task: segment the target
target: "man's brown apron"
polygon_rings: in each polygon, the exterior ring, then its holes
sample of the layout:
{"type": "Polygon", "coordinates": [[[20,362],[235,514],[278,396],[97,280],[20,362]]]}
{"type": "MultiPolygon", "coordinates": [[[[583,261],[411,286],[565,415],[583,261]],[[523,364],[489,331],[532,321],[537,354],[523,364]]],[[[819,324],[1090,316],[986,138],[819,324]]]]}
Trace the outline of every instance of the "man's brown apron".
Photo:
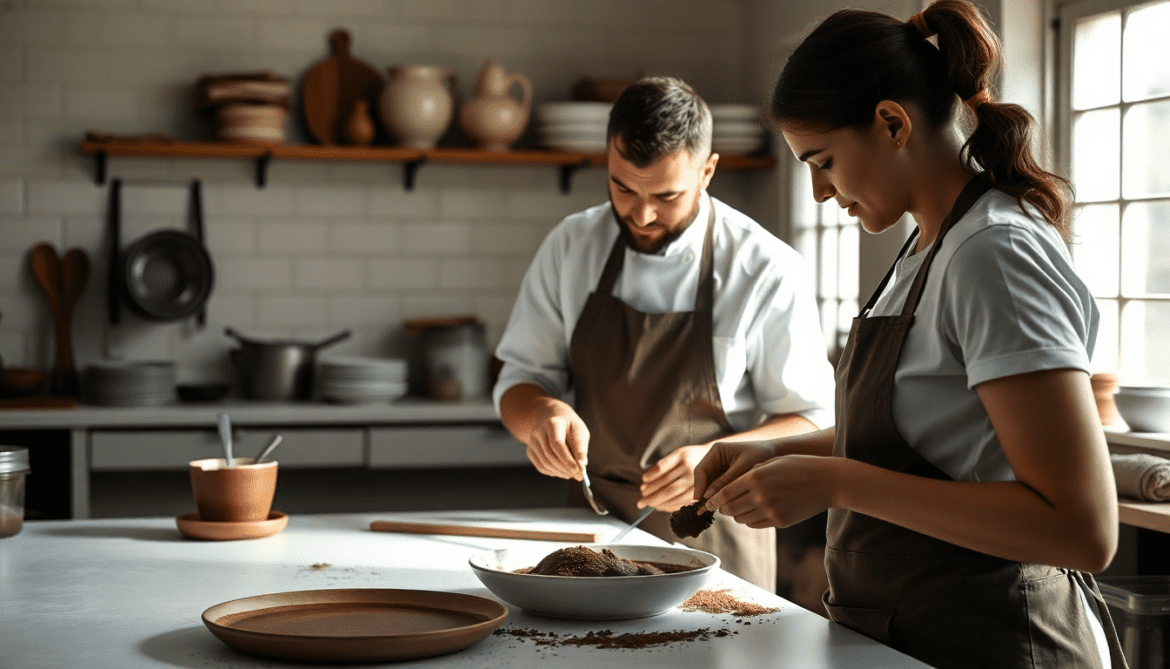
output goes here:
{"type": "MultiPolygon", "coordinates": [[[[713,200],[704,240],[694,311],[651,314],[635,310],[611,294],[623,265],[626,246],[623,235],[617,238],[595,291],[589,295],[570,342],[570,362],[577,395],[577,411],[590,431],[588,466],[595,496],[615,516],[630,523],[640,512],[637,508],[643,471],[669,453],[683,446],[702,444],[733,433],[722,407],[717,384],[713,350],[713,270],[715,207],[713,200]]],[[[681,539],[683,544],[718,554],[725,569],[772,592],[776,583],[775,530],[752,530],[725,517],[717,516],[714,525],[697,538],[681,539]]],[[[669,542],[681,541],[669,529],[669,513],[655,511],[639,527],[669,542]]],[[[585,505],[578,482],[569,486],[569,504],[585,505]]]]}
{"type": "MultiPolygon", "coordinates": [[[[828,518],[826,564],[830,586],[823,599],[831,619],[937,667],[1008,668],[1048,667],[1066,669],[1100,666],[1099,656],[1077,589],[1084,584],[1091,591],[1101,614],[1115,669],[1126,666],[1103,599],[1091,575],[1044,565],[1019,563],[973,551],[852,511],[831,508],[828,518]]],[[[931,263],[948,231],[990,187],[978,176],[962,192],[916,275],[900,316],[856,317],[837,371],[835,456],[852,458],[890,470],[950,481],[950,477],[922,457],[900,437],[894,424],[891,399],[898,359],[931,263]]],[[[861,313],[872,309],[894,271],[892,267],[861,313]]],[[[917,231],[906,244],[903,253],[916,241],[917,231]]]]}

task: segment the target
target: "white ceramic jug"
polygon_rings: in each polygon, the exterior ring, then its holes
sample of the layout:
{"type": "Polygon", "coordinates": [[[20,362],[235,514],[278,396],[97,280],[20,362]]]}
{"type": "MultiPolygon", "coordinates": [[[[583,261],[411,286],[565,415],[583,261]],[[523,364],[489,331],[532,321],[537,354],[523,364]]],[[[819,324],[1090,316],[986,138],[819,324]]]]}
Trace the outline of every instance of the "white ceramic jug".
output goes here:
{"type": "Polygon", "coordinates": [[[523,132],[528,120],[532,95],[531,83],[524,75],[517,73],[508,74],[498,62],[488,60],[484,65],[478,79],[475,97],[464,105],[460,113],[460,127],[479,149],[491,151],[506,151],[523,132]],[[520,87],[521,97],[519,102],[510,95],[511,90],[517,83],[520,87]]]}

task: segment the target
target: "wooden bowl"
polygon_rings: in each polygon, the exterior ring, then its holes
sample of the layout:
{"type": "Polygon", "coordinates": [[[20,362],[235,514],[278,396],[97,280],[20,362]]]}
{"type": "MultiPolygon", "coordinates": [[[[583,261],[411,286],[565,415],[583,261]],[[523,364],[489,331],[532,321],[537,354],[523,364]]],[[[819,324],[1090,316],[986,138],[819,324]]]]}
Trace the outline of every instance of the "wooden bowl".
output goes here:
{"type": "Polygon", "coordinates": [[[37,394],[43,389],[50,376],[49,372],[35,369],[10,367],[0,369],[0,396],[7,397],[22,397],[37,394]]]}

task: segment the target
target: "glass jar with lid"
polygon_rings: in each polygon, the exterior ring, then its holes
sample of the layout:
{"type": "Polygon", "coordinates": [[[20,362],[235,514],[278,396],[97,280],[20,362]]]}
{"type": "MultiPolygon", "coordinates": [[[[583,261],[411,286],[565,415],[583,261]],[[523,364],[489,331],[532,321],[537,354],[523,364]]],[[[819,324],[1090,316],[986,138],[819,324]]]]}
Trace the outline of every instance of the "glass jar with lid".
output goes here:
{"type": "Polygon", "coordinates": [[[28,449],[21,447],[0,445],[0,538],[10,537],[20,532],[23,526],[24,510],[25,478],[30,471],[28,449]]]}

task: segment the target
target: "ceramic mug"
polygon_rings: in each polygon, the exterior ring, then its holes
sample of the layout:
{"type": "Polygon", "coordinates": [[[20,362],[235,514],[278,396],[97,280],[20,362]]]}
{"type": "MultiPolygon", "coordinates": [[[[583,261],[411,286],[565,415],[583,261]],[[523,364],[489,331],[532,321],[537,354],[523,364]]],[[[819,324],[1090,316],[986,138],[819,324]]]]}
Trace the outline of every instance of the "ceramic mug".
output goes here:
{"type": "Polygon", "coordinates": [[[254,522],[268,520],[276,486],[278,463],[272,460],[255,463],[253,458],[233,458],[233,466],[228,468],[223,458],[197,460],[188,463],[192,489],[200,516],[203,521],[222,522],[254,522]]]}

